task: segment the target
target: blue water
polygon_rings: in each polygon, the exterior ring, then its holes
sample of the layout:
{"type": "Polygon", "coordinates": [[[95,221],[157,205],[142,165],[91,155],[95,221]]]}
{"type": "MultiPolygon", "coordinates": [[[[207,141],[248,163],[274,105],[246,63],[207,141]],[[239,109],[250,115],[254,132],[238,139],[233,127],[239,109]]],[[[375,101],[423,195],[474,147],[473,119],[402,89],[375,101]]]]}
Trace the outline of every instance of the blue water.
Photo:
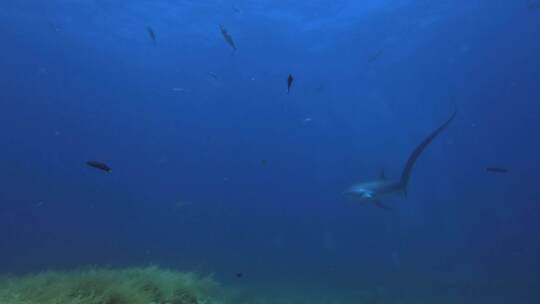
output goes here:
{"type": "Polygon", "coordinates": [[[540,145],[537,138],[540,130],[540,10],[533,1],[322,0],[278,1],[201,1],[7,0],[0,2],[0,141],[0,273],[27,273],[50,269],[72,269],[89,265],[121,267],[154,264],[213,276],[226,287],[241,290],[249,303],[538,303],[540,299],[540,193],[540,145]],[[424,138],[450,116],[455,104],[459,110],[456,119],[423,153],[415,166],[406,198],[398,196],[385,200],[391,211],[348,200],[342,193],[353,183],[376,178],[383,169],[388,177],[398,177],[410,153],[424,138]],[[113,167],[110,174],[86,166],[88,160],[102,161],[113,167]],[[233,51],[221,36],[220,23],[229,31],[239,50],[233,51]],[[485,172],[490,165],[510,170],[504,174],[485,172]],[[290,94],[286,94],[288,74],[295,78],[290,94]],[[154,45],[146,28],[151,26],[157,37],[154,45]]]}

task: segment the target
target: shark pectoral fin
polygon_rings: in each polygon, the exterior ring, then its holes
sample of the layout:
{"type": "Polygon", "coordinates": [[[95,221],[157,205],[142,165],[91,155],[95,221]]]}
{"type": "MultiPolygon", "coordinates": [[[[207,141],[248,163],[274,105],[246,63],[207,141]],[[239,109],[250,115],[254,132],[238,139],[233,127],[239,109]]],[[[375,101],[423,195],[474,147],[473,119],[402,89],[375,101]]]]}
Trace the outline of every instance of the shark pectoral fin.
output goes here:
{"type": "Polygon", "coordinates": [[[389,211],[393,209],[388,206],[384,204],[383,205],[381,201],[377,200],[378,201],[374,201],[375,206],[379,207],[379,208],[389,211]]]}

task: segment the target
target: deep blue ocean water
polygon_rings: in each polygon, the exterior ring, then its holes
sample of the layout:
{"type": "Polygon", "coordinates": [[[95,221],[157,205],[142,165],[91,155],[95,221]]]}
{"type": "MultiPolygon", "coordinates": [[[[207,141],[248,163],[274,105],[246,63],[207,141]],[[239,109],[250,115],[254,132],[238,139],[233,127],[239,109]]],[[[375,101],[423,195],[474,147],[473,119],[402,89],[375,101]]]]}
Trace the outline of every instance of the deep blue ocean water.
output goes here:
{"type": "Polygon", "coordinates": [[[433,303],[540,303],[540,103],[540,2],[523,0],[443,1],[386,0],[212,1],[4,0],[0,2],[0,169],[0,273],[31,273],[49,269],[73,269],[90,265],[122,267],[154,264],[214,276],[222,285],[243,291],[252,303],[433,303]],[[422,154],[414,169],[406,197],[396,196],[384,201],[392,211],[349,200],[343,193],[353,183],[376,178],[383,169],[388,177],[398,177],[412,149],[452,114],[455,105],[459,111],[455,120],[422,154]],[[103,161],[112,167],[111,174],[86,166],[86,160],[103,161]],[[238,49],[233,52],[220,33],[220,23],[228,30],[238,49]],[[287,75],[295,76],[291,91],[287,95],[287,75]],[[492,166],[508,169],[507,173],[486,172],[492,166]],[[150,27],[156,36],[155,44],[147,32],[150,27]]]}

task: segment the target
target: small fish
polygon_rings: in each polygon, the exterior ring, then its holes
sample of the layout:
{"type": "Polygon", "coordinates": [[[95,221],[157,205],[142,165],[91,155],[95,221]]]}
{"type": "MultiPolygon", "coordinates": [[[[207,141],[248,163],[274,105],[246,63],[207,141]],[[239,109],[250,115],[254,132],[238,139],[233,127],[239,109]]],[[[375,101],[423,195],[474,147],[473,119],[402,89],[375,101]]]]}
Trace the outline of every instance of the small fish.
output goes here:
{"type": "Polygon", "coordinates": [[[223,25],[220,25],[220,29],[223,36],[226,42],[236,51],[237,49],[235,44],[232,38],[232,37],[228,32],[223,25]]]}
{"type": "Polygon", "coordinates": [[[507,173],[508,171],[507,169],[498,167],[490,167],[486,168],[487,173],[488,172],[497,173],[507,173]]]}
{"type": "Polygon", "coordinates": [[[265,167],[268,165],[268,160],[264,159],[260,161],[261,165],[265,167]]]}
{"type": "Polygon", "coordinates": [[[287,80],[287,93],[290,93],[290,90],[294,80],[293,76],[290,73],[287,80]]]}
{"type": "Polygon", "coordinates": [[[243,273],[239,273],[241,272],[237,273],[234,275],[238,278],[242,278],[243,277],[243,273]]]}
{"type": "Polygon", "coordinates": [[[187,207],[192,205],[192,202],[188,201],[179,201],[174,204],[174,207],[179,209],[187,207]]]}
{"type": "Polygon", "coordinates": [[[215,79],[218,79],[218,75],[214,72],[208,72],[208,75],[215,79]]]}
{"type": "Polygon", "coordinates": [[[529,2],[528,9],[531,10],[535,10],[540,9],[540,2],[531,2],[530,4],[529,2]]]}
{"type": "Polygon", "coordinates": [[[52,30],[56,32],[60,32],[61,30],[61,28],[57,25],[52,22],[48,22],[49,25],[52,30]]]}
{"type": "Polygon", "coordinates": [[[113,170],[106,164],[101,162],[95,161],[88,161],[86,164],[91,167],[102,170],[109,173],[113,170]]]}
{"type": "Polygon", "coordinates": [[[383,52],[382,50],[378,50],[377,52],[373,54],[369,57],[368,62],[371,63],[375,61],[381,56],[383,52]]]}
{"type": "Polygon", "coordinates": [[[147,27],[147,30],[150,37],[154,45],[156,45],[156,35],[154,31],[151,27],[147,27]]]}

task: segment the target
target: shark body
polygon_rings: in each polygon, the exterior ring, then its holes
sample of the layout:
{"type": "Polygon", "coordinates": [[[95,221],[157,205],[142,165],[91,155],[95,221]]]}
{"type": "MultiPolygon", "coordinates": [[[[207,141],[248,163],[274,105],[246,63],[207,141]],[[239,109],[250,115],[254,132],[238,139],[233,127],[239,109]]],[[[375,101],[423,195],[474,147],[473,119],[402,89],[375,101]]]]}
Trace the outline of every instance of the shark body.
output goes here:
{"type": "Polygon", "coordinates": [[[345,193],[354,200],[374,203],[377,206],[384,209],[389,209],[381,203],[381,199],[389,195],[400,194],[406,195],[408,183],[415,163],[424,150],[452,121],[456,115],[456,111],[454,111],[450,118],[428,136],[413,150],[406,163],[400,178],[399,180],[390,180],[385,177],[383,172],[378,179],[362,183],[356,184],[349,188],[345,193]]]}

